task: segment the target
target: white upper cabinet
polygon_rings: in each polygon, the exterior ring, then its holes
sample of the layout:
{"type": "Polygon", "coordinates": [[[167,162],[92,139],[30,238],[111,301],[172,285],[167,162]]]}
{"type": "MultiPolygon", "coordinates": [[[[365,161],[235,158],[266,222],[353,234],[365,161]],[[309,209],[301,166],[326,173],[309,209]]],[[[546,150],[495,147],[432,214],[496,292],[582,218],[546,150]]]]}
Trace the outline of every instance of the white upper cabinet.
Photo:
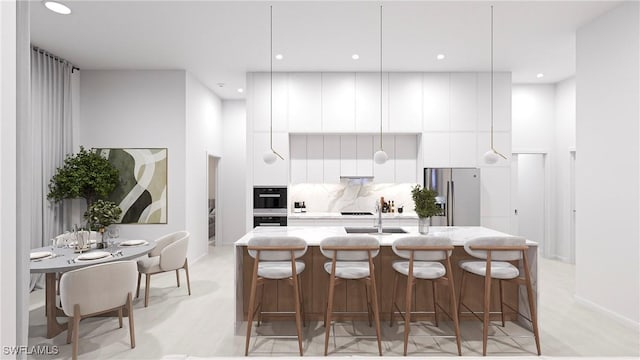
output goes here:
{"type": "MultiPolygon", "coordinates": [[[[511,73],[494,73],[494,131],[511,131],[511,98],[511,73]]],[[[490,131],[490,73],[479,73],[477,86],[478,100],[478,131],[490,131]]]]}
{"type": "Polygon", "coordinates": [[[357,175],[357,137],[354,135],[344,135],[339,137],[340,139],[340,176],[353,176],[357,175]]]}
{"type": "Polygon", "coordinates": [[[476,87],[476,73],[451,73],[450,78],[450,131],[476,131],[477,114],[476,87]]]}
{"type": "Polygon", "coordinates": [[[330,133],[347,132],[354,132],[356,127],[355,122],[355,73],[322,73],[322,131],[330,133]]]}
{"type": "MultiPolygon", "coordinates": [[[[380,73],[355,73],[355,114],[356,132],[366,133],[379,132],[381,111],[380,106],[380,73]]],[[[383,131],[388,131],[388,93],[386,90],[388,82],[388,74],[384,72],[383,77],[383,106],[382,110],[383,126],[383,131]]]]}
{"type": "Polygon", "coordinates": [[[291,183],[307,183],[307,160],[308,156],[307,151],[307,136],[303,135],[292,135],[290,138],[290,173],[291,183]]]}
{"type": "Polygon", "coordinates": [[[423,86],[421,73],[389,73],[389,131],[394,132],[405,132],[418,133],[422,131],[423,99],[423,86]]]}
{"type": "Polygon", "coordinates": [[[341,167],[341,143],[340,136],[336,135],[323,135],[323,183],[340,183],[341,167]]]}
{"type": "Polygon", "coordinates": [[[253,168],[254,172],[253,177],[254,185],[261,186],[286,186],[289,182],[289,136],[285,133],[273,133],[273,146],[275,150],[283,156],[285,160],[278,158],[274,164],[266,164],[263,160],[263,155],[270,150],[269,133],[260,133],[254,133],[253,140],[253,168]]]}
{"type": "MultiPolygon", "coordinates": [[[[388,160],[383,164],[373,163],[373,174],[374,178],[373,181],[377,183],[393,183],[395,179],[396,164],[395,159],[395,142],[396,136],[390,135],[383,135],[383,148],[388,156],[388,160]]],[[[378,151],[380,146],[380,135],[373,135],[373,152],[378,151]]]]}
{"type": "Polygon", "coordinates": [[[418,152],[417,135],[395,135],[395,183],[418,183],[417,171],[418,167],[417,164],[418,152]]]}
{"type": "Polygon", "coordinates": [[[373,176],[373,155],[374,151],[373,140],[373,136],[369,135],[357,135],[356,142],[357,142],[356,167],[356,175],[361,176],[373,176]]]}
{"type": "Polygon", "coordinates": [[[322,135],[306,135],[307,141],[306,140],[307,152],[307,183],[324,183],[324,141],[322,135]]]}
{"type": "Polygon", "coordinates": [[[322,107],[321,101],[322,91],[322,81],[320,73],[290,73],[288,81],[289,86],[288,117],[289,131],[295,133],[322,132],[322,121],[321,117],[322,107]]]}
{"type": "MultiPolygon", "coordinates": [[[[271,82],[269,73],[253,73],[253,90],[252,103],[254,131],[270,131],[270,104],[271,82]]],[[[288,130],[287,118],[288,94],[287,73],[273,73],[273,125],[274,131],[280,132],[284,132],[288,130]]]]}
{"type": "Polygon", "coordinates": [[[423,76],[423,131],[450,131],[450,112],[449,107],[450,77],[450,73],[425,73],[423,76]]]}

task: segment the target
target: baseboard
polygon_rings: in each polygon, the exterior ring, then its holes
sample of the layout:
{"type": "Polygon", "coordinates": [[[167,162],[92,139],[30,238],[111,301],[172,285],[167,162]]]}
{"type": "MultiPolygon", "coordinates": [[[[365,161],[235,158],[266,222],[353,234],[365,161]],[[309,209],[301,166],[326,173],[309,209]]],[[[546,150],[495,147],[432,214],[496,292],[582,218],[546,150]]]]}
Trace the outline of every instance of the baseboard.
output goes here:
{"type": "Polygon", "coordinates": [[[634,321],[617,313],[610,310],[588,300],[583,298],[576,294],[574,294],[574,300],[578,303],[587,307],[591,309],[607,315],[614,319],[618,323],[631,329],[635,331],[640,332],[640,323],[634,321]]]}
{"type": "Polygon", "coordinates": [[[569,260],[568,258],[561,256],[557,255],[553,255],[549,257],[549,259],[556,260],[563,262],[563,263],[572,264],[569,260]]]}
{"type": "Polygon", "coordinates": [[[204,253],[200,255],[199,256],[192,260],[190,260],[190,265],[191,265],[196,263],[207,255],[207,253],[204,253]]]}

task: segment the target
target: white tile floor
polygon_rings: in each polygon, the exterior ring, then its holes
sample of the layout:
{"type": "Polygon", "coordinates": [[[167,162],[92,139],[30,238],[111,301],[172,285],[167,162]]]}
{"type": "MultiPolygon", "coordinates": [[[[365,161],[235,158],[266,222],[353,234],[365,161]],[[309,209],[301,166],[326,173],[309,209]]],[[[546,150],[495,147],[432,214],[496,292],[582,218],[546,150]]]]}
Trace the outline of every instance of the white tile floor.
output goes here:
{"type": "MultiPolygon", "coordinates": [[[[210,247],[209,255],[191,266],[192,296],[187,296],[186,287],[176,288],[174,273],[157,275],[152,278],[150,305],[145,309],[142,298],[135,301],[136,349],[130,349],[127,324],[120,330],[116,319],[95,318],[82,321],[79,347],[80,359],[157,359],[169,354],[184,354],[201,357],[222,356],[241,356],[244,352],[244,326],[237,336],[234,330],[234,259],[232,246],[210,247]]],[[[541,258],[539,265],[540,289],[539,316],[543,356],[599,357],[622,356],[636,358],[640,357],[640,334],[635,330],[620,324],[605,315],[590,310],[574,301],[574,266],[541,258]]],[[[334,335],[329,346],[330,356],[377,356],[377,347],[375,339],[356,338],[352,335],[375,335],[375,330],[364,323],[336,323],[334,335]]],[[[411,356],[448,357],[457,356],[454,338],[429,338],[426,334],[453,334],[449,323],[442,322],[439,329],[426,322],[412,324],[409,352],[411,356]]],[[[66,344],[66,334],[61,334],[53,339],[46,339],[43,293],[39,291],[32,293],[29,330],[29,345],[44,344],[59,345],[60,353],[56,358],[67,359],[71,357],[71,346],[66,344]]],[[[535,356],[534,338],[495,338],[489,341],[488,351],[491,356],[535,356]]],[[[271,339],[262,337],[252,339],[250,356],[297,356],[297,339],[271,339]]],[[[480,321],[461,322],[463,356],[480,356],[482,347],[480,321]]],[[[321,323],[310,322],[304,330],[304,356],[322,356],[324,347],[324,329],[321,323]]],[[[386,322],[382,327],[384,356],[401,356],[403,348],[403,326],[390,327],[386,322]]],[[[274,333],[295,335],[295,329],[291,323],[264,323],[257,331],[262,334],[274,333]]],[[[511,335],[531,335],[517,324],[508,323],[505,330],[511,335]]],[[[500,326],[492,326],[492,332],[499,336],[502,332],[500,326]]]]}

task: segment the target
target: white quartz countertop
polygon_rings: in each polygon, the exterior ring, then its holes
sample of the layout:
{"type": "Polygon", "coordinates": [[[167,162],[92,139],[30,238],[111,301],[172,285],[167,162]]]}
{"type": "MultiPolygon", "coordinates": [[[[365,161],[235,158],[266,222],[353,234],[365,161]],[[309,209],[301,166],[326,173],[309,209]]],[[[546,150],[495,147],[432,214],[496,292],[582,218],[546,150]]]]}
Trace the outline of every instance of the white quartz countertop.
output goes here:
{"type": "MultiPolygon", "coordinates": [[[[287,218],[294,219],[372,219],[377,218],[378,214],[368,215],[343,215],[339,212],[308,212],[304,213],[289,213],[287,218]]],[[[382,219],[418,219],[418,215],[412,211],[410,212],[404,212],[400,214],[396,212],[394,213],[382,213],[382,219]]]]}
{"type": "MultiPolygon", "coordinates": [[[[284,236],[294,236],[299,237],[305,240],[309,246],[319,246],[320,242],[324,239],[331,236],[342,236],[347,235],[344,227],[302,226],[270,227],[257,227],[252,230],[235,242],[235,246],[246,246],[249,240],[254,237],[261,236],[271,237],[284,236]]],[[[429,236],[444,236],[452,239],[454,246],[462,246],[468,241],[479,237],[490,236],[513,236],[508,234],[483,227],[477,226],[456,226],[452,227],[442,226],[430,226],[429,236]]],[[[419,235],[417,226],[415,227],[401,227],[408,233],[398,234],[365,234],[378,238],[380,242],[381,246],[391,246],[394,240],[409,235],[419,235]]],[[[527,245],[532,246],[537,246],[537,242],[527,240],[527,245]]]]}

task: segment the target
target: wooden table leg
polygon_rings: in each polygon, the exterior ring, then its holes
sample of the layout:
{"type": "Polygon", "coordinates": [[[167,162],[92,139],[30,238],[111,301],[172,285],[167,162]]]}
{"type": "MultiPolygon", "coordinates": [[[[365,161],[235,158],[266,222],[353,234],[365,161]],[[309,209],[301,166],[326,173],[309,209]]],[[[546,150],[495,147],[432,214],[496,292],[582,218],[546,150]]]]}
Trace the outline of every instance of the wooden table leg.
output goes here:
{"type": "Polygon", "coordinates": [[[45,291],[46,301],[45,301],[47,309],[46,308],[47,322],[47,338],[52,338],[59,334],[67,329],[67,323],[62,324],[58,323],[57,318],[56,295],[56,273],[46,273],[45,291]]]}

